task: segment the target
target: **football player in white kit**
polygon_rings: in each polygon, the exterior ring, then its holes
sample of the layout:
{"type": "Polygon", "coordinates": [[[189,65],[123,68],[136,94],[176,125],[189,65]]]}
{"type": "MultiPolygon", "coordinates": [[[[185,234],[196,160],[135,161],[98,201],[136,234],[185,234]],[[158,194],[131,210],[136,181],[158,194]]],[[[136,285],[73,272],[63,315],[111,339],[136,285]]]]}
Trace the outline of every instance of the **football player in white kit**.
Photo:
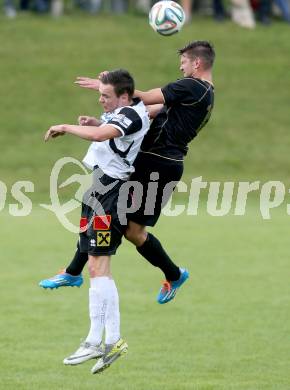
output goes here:
{"type": "MultiPolygon", "coordinates": [[[[91,359],[98,359],[90,372],[95,373],[101,372],[120,356],[127,352],[128,347],[125,341],[120,337],[120,320],[118,292],[110,270],[110,258],[116,251],[121,242],[122,236],[126,227],[121,224],[117,211],[117,203],[120,188],[134,170],[133,163],[138,153],[144,136],[148,130],[150,125],[148,113],[142,101],[133,97],[134,91],[134,80],[127,71],[120,69],[102,75],[100,79],[100,96],[99,101],[103,107],[104,111],[100,121],[94,118],[83,116],[79,118],[79,125],[71,125],[63,124],[50,127],[45,136],[45,141],[66,134],[71,134],[92,142],[83,162],[94,171],[94,178],[92,187],[86,192],[83,199],[80,226],[80,234],[77,252],[79,256],[88,256],[89,260],[90,287],[89,292],[89,308],[91,324],[89,332],[87,336],[75,353],[63,360],[65,365],[76,365],[91,359]],[[105,346],[102,345],[103,332],[105,335],[105,346]]],[[[52,278],[51,282],[55,285],[58,281],[52,278]]],[[[46,288],[50,287],[49,283],[41,286],[46,288]]],[[[74,283],[73,276],[69,284],[74,283]]],[[[76,277],[75,286],[79,281],[76,277]]]]}

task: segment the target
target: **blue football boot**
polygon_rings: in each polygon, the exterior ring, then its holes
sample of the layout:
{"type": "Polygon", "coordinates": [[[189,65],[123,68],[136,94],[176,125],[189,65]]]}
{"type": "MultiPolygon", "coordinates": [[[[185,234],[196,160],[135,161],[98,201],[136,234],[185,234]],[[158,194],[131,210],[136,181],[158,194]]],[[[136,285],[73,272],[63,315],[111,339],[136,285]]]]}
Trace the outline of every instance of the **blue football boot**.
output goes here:
{"type": "Polygon", "coordinates": [[[83,279],[82,274],[75,276],[69,274],[65,272],[65,270],[58,274],[48,279],[43,279],[45,280],[40,281],[39,286],[45,288],[45,289],[49,288],[52,289],[62,287],[72,286],[71,287],[75,286],[80,287],[83,283],[83,279]]]}
{"type": "Polygon", "coordinates": [[[157,303],[164,304],[172,300],[175,296],[177,292],[177,291],[188,278],[189,277],[189,273],[186,269],[180,268],[180,278],[176,281],[164,281],[163,285],[159,292],[157,299],[157,303]]]}

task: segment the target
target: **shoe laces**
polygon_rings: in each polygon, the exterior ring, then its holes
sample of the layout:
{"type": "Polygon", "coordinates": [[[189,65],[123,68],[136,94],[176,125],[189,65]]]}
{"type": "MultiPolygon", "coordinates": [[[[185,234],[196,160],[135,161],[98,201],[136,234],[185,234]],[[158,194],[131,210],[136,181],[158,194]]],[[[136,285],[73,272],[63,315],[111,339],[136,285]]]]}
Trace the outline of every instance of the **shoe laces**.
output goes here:
{"type": "Polygon", "coordinates": [[[161,292],[163,293],[167,291],[170,292],[172,287],[170,282],[166,280],[161,283],[163,284],[161,292]]]}

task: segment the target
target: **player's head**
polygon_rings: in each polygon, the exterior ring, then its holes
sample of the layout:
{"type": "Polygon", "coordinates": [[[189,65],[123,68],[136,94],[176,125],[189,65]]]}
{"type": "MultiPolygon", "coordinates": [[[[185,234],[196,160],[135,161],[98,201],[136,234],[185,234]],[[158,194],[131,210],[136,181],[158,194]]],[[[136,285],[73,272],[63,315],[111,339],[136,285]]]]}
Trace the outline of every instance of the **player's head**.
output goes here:
{"type": "Polygon", "coordinates": [[[134,93],[134,80],[128,71],[122,69],[119,69],[101,74],[100,79],[100,84],[99,88],[100,96],[99,100],[103,107],[105,112],[110,112],[115,110],[116,108],[128,105],[130,103],[134,93]]]}
{"type": "Polygon", "coordinates": [[[200,72],[206,72],[211,71],[214,62],[215,56],[215,51],[213,45],[207,41],[193,41],[184,47],[178,50],[180,57],[180,69],[183,73],[185,77],[194,76],[200,72]]]}

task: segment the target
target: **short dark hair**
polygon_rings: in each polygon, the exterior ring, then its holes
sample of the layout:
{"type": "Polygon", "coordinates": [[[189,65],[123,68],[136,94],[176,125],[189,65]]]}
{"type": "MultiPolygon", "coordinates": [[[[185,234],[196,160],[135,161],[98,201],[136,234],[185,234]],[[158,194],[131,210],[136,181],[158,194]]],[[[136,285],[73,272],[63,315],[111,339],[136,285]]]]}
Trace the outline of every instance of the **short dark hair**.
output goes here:
{"type": "Polygon", "coordinates": [[[215,57],[215,51],[213,46],[210,42],[206,41],[193,41],[188,44],[184,47],[178,50],[179,55],[186,54],[193,59],[197,58],[197,57],[201,58],[205,69],[210,69],[213,65],[215,57]]]}
{"type": "Polygon", "coordinates": [[[118,97],[124,93],[128,93],[129,98],[132,98],[135,89],[134,80],[133,78],[127,70],[122,69],[118,69],[102,74],[100,77],[100,81],[104,84],[108,84],[112,85],[117,96],[118,97]]]}

